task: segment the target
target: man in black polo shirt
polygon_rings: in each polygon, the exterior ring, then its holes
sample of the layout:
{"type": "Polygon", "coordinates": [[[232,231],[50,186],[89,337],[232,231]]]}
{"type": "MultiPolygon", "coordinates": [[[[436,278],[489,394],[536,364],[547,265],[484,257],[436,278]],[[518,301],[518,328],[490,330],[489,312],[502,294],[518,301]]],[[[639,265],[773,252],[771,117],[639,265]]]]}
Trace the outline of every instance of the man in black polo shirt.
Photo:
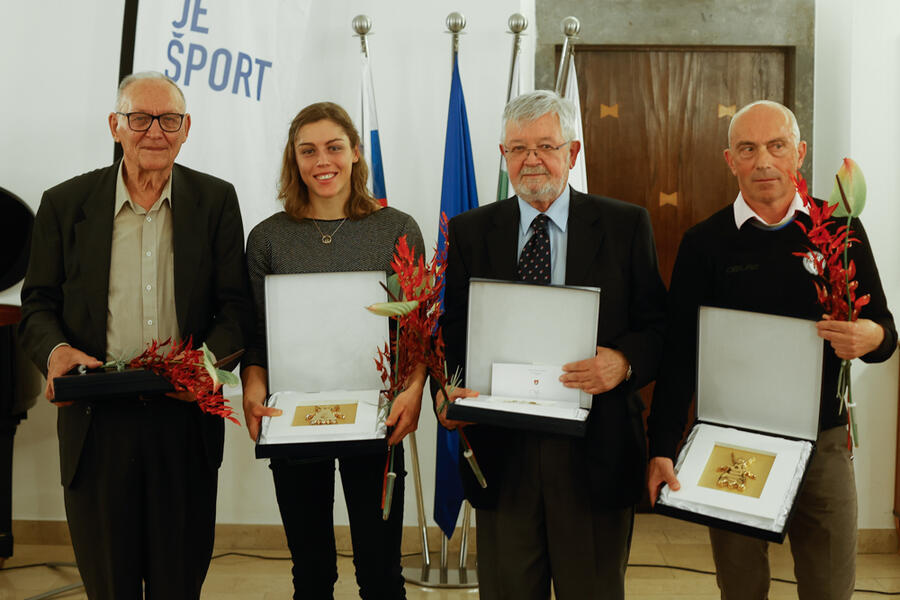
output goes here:
{"type": "MultiPolygon", "coordinates": [[[[871,294],[871,302],[863,308],[856,322],[824,320],[810,272],[796,252],[806,252],[809,243],[795,219],[810,225],[808,213],[789,176],[801,167],[806,151],[793,113],[781,104],[762,100],[743,107],[732,119],[725,159],[739,182],[740,194],[732,204],[687,231],[680,246],[671,282],[666,344],[649,420],[650,460],[648,483],[652,503],[662,482],[679,489],[672,465],[695,389],[697,315],[700,304],[816,320],[820,336],[826,340],[817,449],[797,501],[797,510],[788,531],[801,600],[850,599],[854,588],[857,526],[857,500],[846,426],[846,412],[840,412],[836,389],[841,359],[861,358],[868,363],[888,360],[897,344],[897,334],[862,223],[853,220],[854,236],[861,242],[852,246],[849,254],[856,263],[860,294],[871,294]]],[[[722,599],[765,600],[770,579],[766,542],[711,527],[710,535],[722,599]]]]}

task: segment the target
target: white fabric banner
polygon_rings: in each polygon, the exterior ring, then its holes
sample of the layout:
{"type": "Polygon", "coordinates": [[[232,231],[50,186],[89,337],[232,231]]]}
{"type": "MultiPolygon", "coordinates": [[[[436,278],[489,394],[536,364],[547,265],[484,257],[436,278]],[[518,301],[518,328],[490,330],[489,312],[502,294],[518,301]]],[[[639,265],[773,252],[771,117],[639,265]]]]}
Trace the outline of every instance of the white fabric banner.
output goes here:
{"type": "Polygon", "coordinates": [[[582,115],[575,64],[573,53],[569,60],[569,68],[564,97],[570,100],[574,103],[578,117],[576,129],[576,139],[581,142],[581,149],[577,157],[576,162],[570,171],[569,176],[569,184],[576,190],[584,193],[588,193],[586,166],[586,146],[584,142],[584,138],[582,120],[582,115]]]}
{"type": "MultiPolygon", "coordinates": [[[[192,113],[192,129],[178,159],[180,163],[221,177],[235,184],[241,204],[246,234],[253,225],[280,209],[276,196],[282,154],[289,125],[296,112],[306,104],[316,100],[301,90],[308,71],[301,57],[316,56],[303,42],[311,39],[312,25],[310,3],[282,1],[261,3],[250,0],[235,0],[225,3],[206,0],[158,0],[140,3],[135,46],[134,71],[160,70],[173,79],[185,92],[188,113],[192,113]]],[[[339,45],[349,54],[355,47],[347,40],[339,45]]]]}
{"type": "MultiPolygon", "coordinates": [[[[281,159],[290,122],[302,107],[317,101],[333,101],[344,107],[360,126],[360,43],[350,24],[355,16],[364,12],[374,21],[367,41],[375,63],[371,90],[379,105],[378,123],[390,205],[411,214],[420,225],[429,249],[436,240],[450,65],[450,38],[444,22],[450,9],[440,4],[405,0],[378,2],[370,0],[338,0],[326,3],[307,0],[228,0],[159,0],[139,3],[134,70],[159,70],[171,76],[183,88],[193,125],[178,162],[223,178],[235,184],[242,209],[245,231],[281,208],[276,198],[281,159]]],[[[506,0],[488,5],[478,0],[463,0],[452,9],[463,11],[469,21],[460,45],[460,68],[481,80],[467,95],[475,168],[496,174],[497,136],[505,93],[509,41],[505,24],[511,12],[523,12],[533,19],[533,8],[527,0],[506,0]]],[[[523,39],[523,85],[532,86],[533,38],[523,39]]],[[[496,192],[496,178],[479,177],[481,198],[492,198],[496,192]]]]}

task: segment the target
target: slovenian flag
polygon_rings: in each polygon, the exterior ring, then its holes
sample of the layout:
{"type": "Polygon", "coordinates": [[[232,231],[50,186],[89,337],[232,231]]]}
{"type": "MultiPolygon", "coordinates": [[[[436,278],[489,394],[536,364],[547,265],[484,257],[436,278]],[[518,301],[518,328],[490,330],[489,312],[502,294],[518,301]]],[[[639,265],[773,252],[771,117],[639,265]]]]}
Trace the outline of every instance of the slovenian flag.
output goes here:
{"type": "Polygon", "coordinates": [[[565,89],[564,97],[570,100],[575,105],[576,113],[578,117],[576,121],[576,135],[575,139],[581,141],[581,149],[576,160],[575,164],[570,171],[568,180],[570,185],[576,190],[584,193],[588,193],[586,170],[586,162],[585,158],[586,154],[582,122],[582,115],[574,57],[574,52],[570,57],[568,76],[565,89]]]}
{"type": "Polygon", "coordinates": [[[369,168],[368,187],[376,200],[383,206],[387,206],[384,170],[381,151],[371,70],[368,56],[361,54],[362,83],[361,88],[361,143],[364,157],[369,168]]]}
{"type": "MultiPolygon", "coordinates": [[[[511,196],[507,164],[504,157],[501,153],[498,181],[497,195],[496,200],[502,200],[511,196]]],[[[521,93],[521,88],[519,68],[519,59],[520,53],[517,52],[512,66],[509,90],[508,89],[507,104],[521,93]]],[[[502,140],[505,135],[505,126],[501,121],[501,132],[500,139],[502,140]]]]}
{"type": "MultiPolygon", "coordinates": [[[[449,218],[478,206],[477,192],[466,108],[457,61],[454,57],[446,135],[441,202],[441,211],[449,218]]],[[[439,424],[437,435],[434,519],[448,538],[452,537],[464,496],[459,471],[459,435],[457,431],[449,431],[439,424]]],[[[439,252],[443,250],[446,240],[439,234],[439,252]]]]}

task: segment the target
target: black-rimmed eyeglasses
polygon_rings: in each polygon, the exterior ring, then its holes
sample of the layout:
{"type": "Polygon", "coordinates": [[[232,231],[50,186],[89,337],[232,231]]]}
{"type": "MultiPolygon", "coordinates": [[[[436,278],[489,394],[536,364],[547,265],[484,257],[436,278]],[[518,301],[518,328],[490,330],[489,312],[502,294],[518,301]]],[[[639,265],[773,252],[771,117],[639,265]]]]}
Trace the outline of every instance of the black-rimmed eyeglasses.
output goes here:
{"type": "Polygon", "coordinates": [[[127,117],[128,126],[131,130],[137,132],[147,131],[151,127],[154,120],[158,120],[161,129],[166,132],[176,132],[181,128],[185,114],[175,113],[165,113],[158,115],[154,115],[143,112],[131,112],[129,113],[117,112],[115,114],[127,117]]]}

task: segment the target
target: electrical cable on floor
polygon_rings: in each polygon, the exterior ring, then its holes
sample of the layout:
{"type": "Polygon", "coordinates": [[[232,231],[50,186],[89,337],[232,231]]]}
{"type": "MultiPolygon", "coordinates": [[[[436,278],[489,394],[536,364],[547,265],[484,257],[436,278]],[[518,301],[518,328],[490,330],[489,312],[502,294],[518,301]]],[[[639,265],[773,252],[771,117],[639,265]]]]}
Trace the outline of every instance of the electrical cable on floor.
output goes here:
{"type": "Polygon", "coordinates": [[[35,563],[5,567],[0,567],[0,573],[7,571],[39,567],[57,568],[58,567],[78,567],[74,562],[43,562],[41,563],[35,563]]]}
{"type": "MultiPolygon", "coordinates": [[[[714,576],[717,574],[713,571],[679,566],[657,564],[637,563],[630,563],[626,566],[633,568],[649,568],[668,569],[714,576]]],[[[269,556],[240,552],[225,552],[211,556],[211,560],[231,556],[264,560],[275,560],[284,561],[291,560],[290,556],[269,556]]],[[[8,571],[45,566],[50,568],[63,567],[76,567],[75,563],[57,562],[44,562],[0,568],[0,573],[8,571]]],[[[856,588],[853,592],[860,593],[867,593],[888,596],[900,596],[900,591],[893,592],[856,588]]],[[[796,585],[797,581],[775,577],[771,577],[771,581],[796,585]]],[[[337,555],[343,557],[352,557],[352,552],[338,551],[337,555]]],[[[419,555],[419,551],[400,554],[404,557],[419,555]]]]}
{"type": "MultiPolygon", "coordinates": [[[[232,551],[214,555],[211,558],[212,560],[229,556],[234,556],[267,560],[290,560],[290,556],[267,556],[263,555],[239,552],[230,552],[232,551]]],[[[335,555],[346,558],[352,558],[353,556],[352,552],[344,551],[337,551],[335,555]]],[[[408,553],[402,553],[401,558],[422,554],[419,552],[410,552],[408,553]]],[[[30,566],[41,566],[39,565],[27,565],[30,566]]]]}
{"type": "MultiPolygon", "coordinates": [[[[715,571],[711,571],[687,567],[655,564],[629,563],[627,567],[655,568],[676,570],[700,574],[716,576],[715,571]]],[[[892,592],[855,588],[853,591],[857,593],[867,593],[891,596],[900,596],[900,591],[896,592],[892,592]]],[[[797,581],[775,577],[770,577],[771,581],[790,584],[797,585],[797,581]]]]}

